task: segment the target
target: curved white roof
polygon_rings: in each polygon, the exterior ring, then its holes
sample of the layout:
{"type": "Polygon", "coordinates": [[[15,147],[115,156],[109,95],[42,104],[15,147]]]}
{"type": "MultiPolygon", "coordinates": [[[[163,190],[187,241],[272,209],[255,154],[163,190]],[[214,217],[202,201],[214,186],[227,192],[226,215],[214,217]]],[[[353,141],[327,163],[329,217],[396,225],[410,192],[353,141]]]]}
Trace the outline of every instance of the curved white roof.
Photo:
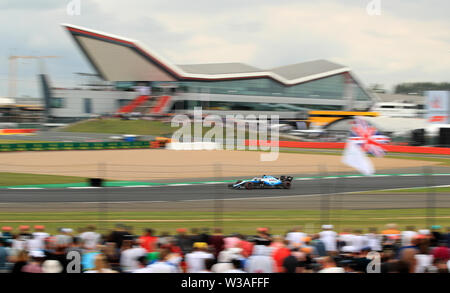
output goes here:
{"type": "Polygon", "coordinates": [[[63,24],[95,69],[104,79],[112,81],[164,81],[187,80],[219,80],[261,78],[265,77],[273,79],[285,85],[292,85],[351,71],[347,67],[324,60],[317,60],[264,70],[248,65],[240,63],[195,64],[185,65],[176,65],[172,63],[148,48],[138,41],[77,26],[68,24],[63,24]]]}

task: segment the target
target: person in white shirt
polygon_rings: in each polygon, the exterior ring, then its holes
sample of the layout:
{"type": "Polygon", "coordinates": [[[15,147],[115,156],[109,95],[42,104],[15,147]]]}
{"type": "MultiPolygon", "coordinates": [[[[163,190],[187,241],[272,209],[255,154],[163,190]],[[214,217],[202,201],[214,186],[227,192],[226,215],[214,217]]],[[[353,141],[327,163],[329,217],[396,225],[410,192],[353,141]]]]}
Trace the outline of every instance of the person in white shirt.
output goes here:
{"type": "Polygon", "coordinates": [[[86,249],[95,249],[98,243],[100,242],[101,236],[100,234],[95,232],[95,226],[89,226],[88,229],[88,231],[81,233],[79,236],[82,240],[86,249]]]}
{"type": "Polygon", "coordinates": [[[28,251],[39,251],[44,249],[45,245],[45,239],[49,237],[50,235],[43,230],[45,230],[45,226],[40,225],[36,225],[35,227],[34,225],[35,232],[32,233],[32,238],[27,241],[27,247],[28,251]]]}
{"type": "Polygon", "coordinates": [[[145,256],[148,252],[143,248],[138,245],[131,240],[124,240],[122,246],[122,252],[120,258],[120,264],[122,271],[127,272],[132,272],[138,269],[139,267],[139,260],[138,262],[139,257],[145,256]]]}
{"type": "Polygon", "coordinates": [[[413,238],[419,233],[415,232],[415,227],[411,226],[407,226],[409,227],[406,227],[406,231],[402,231],[401,234],[401,245],[404,246],[411,246],[413,238]]]}
{"type": "Polygon", "coordinates": [[[211,253],[207,252],[208,246],[208,244],[204,242],[197,242],[193,244],[194,251],[185,255],[185,260],[187,267],[187,272],[190,273],[197,273],[204,270],[205,268],[205,259],[209,258],[214,259],[214,255],[211,253]]]}
{"type": "Polygon", "coordinates": [[[355,230],[355,235],[353,238],[353,242],[354,252],[360,252],[362,248],[367,247],[368,245],[368,240],[366,236],[360,234],[363,232],[360,230],[355,230]]]}
{"type": "Polygon", "coordinates": [[[249,273],[273,273],[275,266],[275,260],[271,257],[272,253],[272,248],[265,245],[254,245],[253,252],[246,262],[246,266],[245,270],[249,273]]]}
{"type": "Polygon", "coordinates": [[[35,232],[32,233],[32,235],[34,239],[38,239],[43,241],[51,235],[45,231],[45,226],[39,225],[34,226],[35,232]]]}
{"type": "Polygon", "coordinates": [[[218,261],[217,263],[213,265],[211,270],[215,273],[222,273],[229,270],[233,269],[233,265],[231,263],[232,257],[233,259],[233,254],[228,250],[224,250],[219,253],[218,257],[218,261]]]}
{"type": "Polygon", "coordinates": [[[382,237],[382,236],[378,234],[378,232],[377,228],[371,227],[373,228],[369,228],[369,233],[366,234],[367,242],[368,240],[368,245],[371,249],[373,251],[382,251],[381,241],[382,237]]]}
{"type": "Polygon", "coordinates": [[[338,241],[340,242],[340,250],[343,252],[353,252],[353,241],[355,234],[354,236],[351,232],[351,229],[346,228],[338,237],[338,241]]]}
{"type": "Polygon", "coordinates": [[[304,244],[303,241],[304,238],[307,237],[307,234],[301,231],[303,229],[300,227],[295,227],[292,231],[286,234],[285,240],[289,241],[289,248],[292,248],[299,247],[304,244]]]}
{"type": "Polygon", "coordinates": [[[329,252],[333,252],[337,251],[337,247],[336,243],[337,233],[334,231],[332,231],[333,227],[333,225],[323,225],[322,227],[323,231],[319,233],[320,237],[320,240],[324,243],[326,251],[329,252]]]}

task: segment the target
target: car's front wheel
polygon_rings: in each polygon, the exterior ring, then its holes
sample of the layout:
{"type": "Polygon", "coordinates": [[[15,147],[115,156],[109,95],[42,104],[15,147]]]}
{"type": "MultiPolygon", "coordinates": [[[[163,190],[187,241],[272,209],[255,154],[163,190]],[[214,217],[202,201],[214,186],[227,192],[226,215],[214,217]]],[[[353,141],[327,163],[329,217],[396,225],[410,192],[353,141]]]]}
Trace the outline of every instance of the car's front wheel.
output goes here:
{"type": "Polygon", "coordinates": [[[253,183],[252,182],[248,182],[246,183],[245,184],[245,188],[249,190],[253,189],[253,183]]]}
{"type": "Polygon", "coordinates": [[[283,188],[286,189],[290,189],[291,187],[291,182],[287,181],[284,181],[283,184],[283,188]]]}

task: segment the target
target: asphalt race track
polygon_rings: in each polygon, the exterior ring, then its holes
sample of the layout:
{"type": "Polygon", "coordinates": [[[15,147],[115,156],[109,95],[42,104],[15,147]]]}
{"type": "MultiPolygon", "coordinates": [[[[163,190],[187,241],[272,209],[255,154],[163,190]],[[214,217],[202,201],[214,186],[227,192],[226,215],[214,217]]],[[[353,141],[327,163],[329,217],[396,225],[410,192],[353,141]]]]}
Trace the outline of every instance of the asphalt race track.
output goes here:
{"type": "Polygon", "coordinates": [[[403,176],[335,178],[306,180],[295,180],[290,190],[276,189],[233,190],[228,188],[226,184],[179,185],[151,187],[120,187],[65,189],[0,189],[0,204],[11,203],[82,203],[105,202],[120,203],[159,202],[202,201],[220,199],[233,200],[231,199],[277,198],[281,199],[295,196],[306,197],[313,195],[342,193],[386,189],[448,185],[450,184],[450,175],[432,176],[428,177],[407,175],[403,176]]]}

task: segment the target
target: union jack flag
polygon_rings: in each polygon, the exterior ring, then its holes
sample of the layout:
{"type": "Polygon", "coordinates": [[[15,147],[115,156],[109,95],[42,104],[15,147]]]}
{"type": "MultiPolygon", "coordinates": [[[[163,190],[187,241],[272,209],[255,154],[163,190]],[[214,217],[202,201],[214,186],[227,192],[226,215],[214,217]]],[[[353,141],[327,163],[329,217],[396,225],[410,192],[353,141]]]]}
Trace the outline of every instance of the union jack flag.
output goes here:
{"type": "Polygon", "coordinates": [[[366,121],[359,118],[355,118],[351,129],[351,133],[349,139],[356,142],[362,149],[362,150],[371,154],[377,157],[381,157],[385,155],[385,150],[382,145],[390,142],[389,137],[380,134],[376,128],[372,126],[366,121]]]}

